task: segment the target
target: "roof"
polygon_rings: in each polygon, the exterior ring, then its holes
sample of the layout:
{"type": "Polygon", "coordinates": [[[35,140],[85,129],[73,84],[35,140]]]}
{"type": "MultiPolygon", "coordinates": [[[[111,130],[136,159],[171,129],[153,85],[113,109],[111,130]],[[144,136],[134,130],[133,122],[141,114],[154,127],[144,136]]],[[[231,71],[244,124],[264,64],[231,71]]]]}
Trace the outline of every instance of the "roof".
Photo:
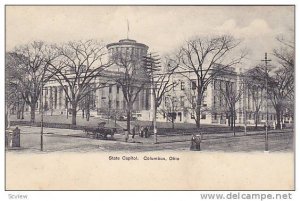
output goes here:
{"type": "Polygon", "coordinates": [[[120,42],[112,43],[109,44],[105,47],[109,48],[113,46],[120,46],[127,45],[138,46],[143,48],[148,49],[148,46],[142,43],[138,43],[134,40],[130,39],[124,39],[120,40],[118,41],[120,42]]]}

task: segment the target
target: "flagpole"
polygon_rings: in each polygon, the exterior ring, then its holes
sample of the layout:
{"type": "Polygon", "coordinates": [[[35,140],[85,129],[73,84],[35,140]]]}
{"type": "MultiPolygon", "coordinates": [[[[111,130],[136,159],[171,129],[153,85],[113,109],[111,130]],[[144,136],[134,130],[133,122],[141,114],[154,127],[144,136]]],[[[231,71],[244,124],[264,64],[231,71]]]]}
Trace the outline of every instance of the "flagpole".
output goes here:
{"type": "Polygon", "coordinates": [[[129,29],[130,31],[129,26],[129,22],[127,18],[127,39],[129,39],[129,29]]]}

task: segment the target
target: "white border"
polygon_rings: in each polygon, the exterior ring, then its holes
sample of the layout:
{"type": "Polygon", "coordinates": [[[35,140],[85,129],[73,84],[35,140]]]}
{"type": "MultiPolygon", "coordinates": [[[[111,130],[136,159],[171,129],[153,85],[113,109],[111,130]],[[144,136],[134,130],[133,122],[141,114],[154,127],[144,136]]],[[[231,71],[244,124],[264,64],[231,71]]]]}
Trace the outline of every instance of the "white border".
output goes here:
{"type": "MultiPolygon", "coordinates": [[[[14,192],[4,191],[4,165],[0,165],[0,172],[1,178],[0,187],[1,191],[0,198],[2,200],[9,200],[8,194],[25,194],[29,195],[29,200],[45,201],[47,200],[51,201],[56,200],[70,200],[75,201],[80,200],[90,200],[88,201],[97,200],[113,200],[132,201],[137,200],[142,201],[170,200],[174,201],[193,200],[200,200],[199,192],[195,191],[191,192],[181,192],[183,191],[176,192],[172,191],[162,192],[147,192],[143,191],[135,192],[136,191],[124,192],[113,191],[109,192],[100,192],[82,191],[76,192],[72,191],[64,192],[56,192],[52,191],[44,192],[14,192]]],[[[75,1],[54,0],[45,2],[42,4],[76,4],[74,5],[83,4],[162,4],[171,4],[175,5],[188,4],[199,4],[212,5],[216,4],[227,5],[237,4],[242,5],[248,5],[257,4],[261,5],[280,4],[296,4],[296,33],[298,33],[299,24],[297,8],[299,4],[296,0],[254,0],[248,1],[233,0],[229,1],[219,0],[202,1],[190,0],[174,0],[170,1],[162,0],[145,0],[141,2],[140,0],[128,0],[124,1],[120,0],[107,0],[103,1],[95,0],[75,1]]],[[[0,13],[1,21],[0,19],[1,35],[0,39],[2,46],[0,49],[2,58],[1,60],[2,68],[2,73],[0,73],[0,85],[2,94],[0,103],[0,118],[2,135],[0,136],[1,146],[0,161],[4,161],[4,85],[4,53],[5,51],[4,46],[5,42],[4,29],[4,12],[6,4],[41,4],[41,1],[37,0],[16,0],[12,1],[6,0],[2,0],[1,3],[0,13]]],[[[295,192],[291,192],[293,195],[293,200],[300,200],[299,189],[295,192]]],[[[298,81],[296,81],[296,100],[299,100],[299,91],[300,87],[298,81]]],[[[296,167],[299,167],[299,154],[296,149],[296,167]]],[[[296,118],[296,131],[298,131],[299,119],[300,118],[296,118]]],[[[296,143],[299,147],[299,137],[296,136],[296,143]]],[[[299,173],[296,172],[296,181],[299,181],[299,173]]],[[[296,77],[299,77],[299,71],[296,67],[296,77]]],[[[296,39],[296,50],[300,49],[296,39]]],[[[296,51],[296,58],[299,58],[299,51],[296,51]]],[[[299,107],[296,107],[296,114],[299,114],[299,107]]],[[[296,189],[298,189],[298,182],[296,182],[296,189]]],[[[226,195],[227,192],[220,192],[226,195]]],[[[275,191],[270,193],[276,193],[275,191]]]]}

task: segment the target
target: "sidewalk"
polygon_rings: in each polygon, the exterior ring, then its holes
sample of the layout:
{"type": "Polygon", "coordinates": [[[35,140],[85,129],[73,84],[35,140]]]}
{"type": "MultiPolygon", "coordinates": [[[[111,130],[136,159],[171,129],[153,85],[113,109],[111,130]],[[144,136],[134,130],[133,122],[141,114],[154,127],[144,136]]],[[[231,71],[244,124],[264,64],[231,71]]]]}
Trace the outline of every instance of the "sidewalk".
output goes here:
{"type": "MultiPolygon", "coordinates": [[[[231,133],[226,133],[208,134],[204,134],[202,139],[203,141],[207,140],[216,139],[226,138],[235,137],[252,136],[259,135],[264,135],[266,131],[252,131],[246,133],[246,136],[244,132],[239,132],[235,134],[235,136],[231,133]]],[[[158,135],[157,138],[158,144],[164,143],[185,142],[190,141],[191,139],[192,134],[187,134],[189,135],[158,135]]],[[[143,138],[137,135],[136,134],[134,139],[132,139],[132,135],[129,135],[129,138],[127,143],[135,143],[149,144],[153,144],[155,143],[154,136],[152,135],[148,138],[143,138]]],[[[291,129],[286,129],[282,130],[269,130],[269,134],[271,135],[277,133],[289,133],[293,130],[291,129]]],[[[114,138],[117,141],[126,143],[125,140],[125,135],[120,133],[121,134],[115,134],[114,138]]]]}
{"type": "MultiPolygon", "coordinates": [[[[61,129],[57,128],[44,128],[44,135],[55,136],[59,136],[83,138],[89,138],[84,131],[82,130],[61,129]]],[[[127,142],[125,142],[125,137],[124,132],[120,132],[115,134],[113,139],[104,140],[100,140],[104,142],[106,141],[109,142],[116,141],[122,143],[128,143],[151,144],[155,144],[154,136],[152,135],[148,138],[143,138],[136,134],[134,139],[132,139],[132,135],[129,135],[129,138],[127,142]]],[[[247,136],[264,135],[266,131],[252,131],[246,133],[246,136],[244,132],[237,132],[234,137],[233,133],[215,133],[203,134],[202,139],[203,141],[208,140],[227,138],[240,137],[247,136]]],[[[157,140],[158,144],[166,143],[187,142],[191,140],[192,133],[180,134],[174,134],[170,133],[167,135],[158,135],[157,140]]],[[[31,134],[30,130],[31,126],[19,126],[22,135],[31,134]]],[[[282,130],[269,130],[270,135],[277,133],[291,133],[293,129],[286,129],[282,130]]],[[[90,138],[92,140],[99,140],[101,139],[94,139],[90,138]]],[[[199,133],[195,133],[196,135],[199,133]]]]}

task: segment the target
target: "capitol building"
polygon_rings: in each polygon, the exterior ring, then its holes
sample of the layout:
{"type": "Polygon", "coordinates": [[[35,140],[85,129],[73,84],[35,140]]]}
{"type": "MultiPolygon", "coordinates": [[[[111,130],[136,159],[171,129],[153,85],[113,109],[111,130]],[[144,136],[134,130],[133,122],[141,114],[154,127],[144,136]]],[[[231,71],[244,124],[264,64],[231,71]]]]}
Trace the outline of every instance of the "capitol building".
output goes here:
{"type": "MultiPolygon", "coordinates": [[[[196,101],[195,87],[192,79],[193,73],[187,72],[180,73],[174,72],[170,78],[174,82],[179,83],[174,86],[172,90],[164,95],[162,103],[157,111],[157,121],[164,122],[169,122],[168,116],[173,115],[175,123],[195,123],[195,112],[192,108],[196,101]],[[176,99],[176,104],[171,110],[167,107],[169,101],[176,99]]],[[[92,97],[90,115],[106,118],[119,118],[125,112],[127,106],[120,85],[117,84],[113,78],[121,74],[120,70],[116,65],[111,67],[100,76],[94,79],[93,83],[106,83],[105,87],[94,90],[92,97]]],[[[233,83],[237,91],[241,87],[239,83],[241,83],[240,77],[241,69],[230,68],[225,76],[217,77],[207,86],[202,103],[201,118],[201,123],[208,124],[228,124],[229,118],[227,113],[223,110],[225,106],[224,99],[219,90],[223,82],[228,82],[233,83]]],[[[54,80],[50,80],[45,85],[43,97],[44,105],[47,109],[43,110],[45,115],[69,115],[71,106],[67,99],[65,92],[60,84],[54,80]]],[[[120,53],[125,53],[141,59],[148,54],[149,46],[130,39],[123,39],[118,42],[108,44],[106,47],[108,51],[108,59],[112,59],[113,55],[120,53]]],[[[149,82],[139,93],[132,107],[133,116],[139,120],[152,121],[153,107],[151,96],[151,90],[150,77],[149,82]]],[[[254,107],[250,93],[245,93],[236,105],[236,124],[242,124],[246,121],[250,124],[254,124],[254,107]]],[[[262,124],[266,121],[266,108],[262,107],[259,118],[259,123],[262,124]]],[[[275,121],[275,111],[269,103],[269,121],[275,121]]],[[[145,70],[143,65],[140,65],[141,76],[145,70]]],[[[80,109],[76,115],[82,115],[80,109]]],[[[40,102],[36,110],[40,110],[39,109],[40,102]]]]}
{"type": "MultiPolygon", "coordinates": [[[[121,72],[117,65],[112,65],[106,70],[100,76],[95,78],[91,84],[100,83],[105,84],[105,87],[97,89],[93,93],[93,99],[91,102],[91,110],[90,112],[92,116],[107,116],[109,111],[111,117],[116,110],[120,114],[125,111],[126,105],[120,85],[116,84],[115,79],[121,72]]],[[[71,113],[71,107],[66,97],[66,93],[60,83],[55,80],[49,80],[45,85],[43,95],[44,106],[46,109],[44,112],[45,115],[67,115],[71,113]]],[[[118,53],[125,53],[141,59],[147,55],[148,46],[130,39],[124,39],[115,43],[111,43],[106,46],[108,51],[108,59],[112,59],[112,57],[118,53]]],[[[148,111],[150,108],[150,86],[146,87],[140,91],[137,98],[133,105],[133,110],[136,114],[142,111],[148,111]]],[[[64,87],[68,92],[68,87],[66,84],[64,87]]],[[[142,73],[143,69],[143,66],[140,66],[142,73]]],[[[80,115],[81,111],[79,110],[77,114],[80,115]]]]}

